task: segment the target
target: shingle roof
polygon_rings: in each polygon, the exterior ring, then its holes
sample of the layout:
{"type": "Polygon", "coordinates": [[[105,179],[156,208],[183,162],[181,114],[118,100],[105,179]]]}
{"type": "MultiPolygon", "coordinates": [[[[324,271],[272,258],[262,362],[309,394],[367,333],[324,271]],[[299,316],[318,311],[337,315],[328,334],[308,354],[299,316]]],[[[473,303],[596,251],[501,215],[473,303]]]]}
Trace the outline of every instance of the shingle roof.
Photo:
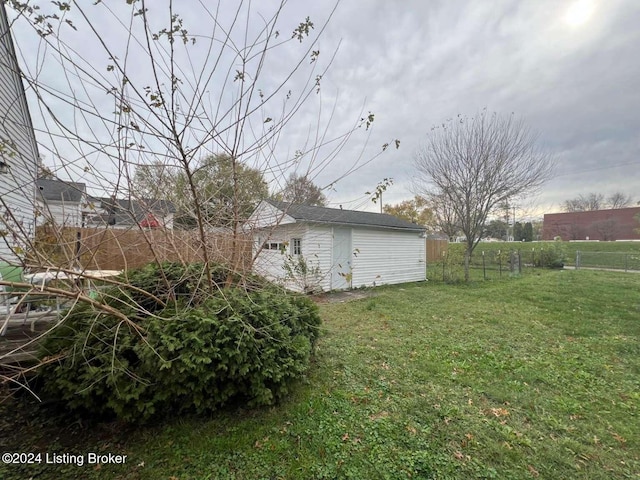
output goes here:
{"type": "Polygon", "coordinates": [[[86,185],[82,183],[69,182],[53,179],[38,178],[36,182],[38,187],[38,191],[41,198],[46,201],[71,202],[80,203],[86,191],[86,185]]]}
{"type": "Polygon", "coordinates": [[[170,201],[164,200],[144,199],[136,200],[105,198],[90,198],[89,201],[106,212],[92,215],[91,222],[101,224],[116,224],[120,226],[135,226],[149,217],[157,215],[163,216],[176,212],[175,205],[170,201]]]}
{"type": "Polygon", "coordinates": [[[384,214],[351,210],[347,210],[313,206],[299,205],[271,200],[266,201],[296,220],[317,223],[322,223],[365,226],[414,231],[423,231],[424,227],[411,223],[388,214],[384,214]]]}
{"type": "Polygon", "coordinates": [[[101,208],[108,210],[111,206],[115,207],[114,210],[128,213],[130,217],[132,213],[136,218],[139,217],[144,218],[149,212],[161,214],[175,213],[176,209],[174,203],[168,200],[146,199],[131,200],[127,199],[99,198],[101,199],[97,199],[100,204],[101,208]]]}

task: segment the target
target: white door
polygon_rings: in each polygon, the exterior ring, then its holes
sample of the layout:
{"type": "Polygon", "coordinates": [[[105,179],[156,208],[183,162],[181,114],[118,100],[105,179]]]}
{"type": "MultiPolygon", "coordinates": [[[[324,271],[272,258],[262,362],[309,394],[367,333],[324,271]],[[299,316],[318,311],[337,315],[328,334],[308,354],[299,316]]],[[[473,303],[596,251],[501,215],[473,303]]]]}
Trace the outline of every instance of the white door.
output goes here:
{"type": "Polygon", "coordinates": [[[333,263],[331,279],[331,290],[351,288],[352,266],[352,258],[351,253],[352,249],[351,242],[351,228],[333,227],[333,263]]]}

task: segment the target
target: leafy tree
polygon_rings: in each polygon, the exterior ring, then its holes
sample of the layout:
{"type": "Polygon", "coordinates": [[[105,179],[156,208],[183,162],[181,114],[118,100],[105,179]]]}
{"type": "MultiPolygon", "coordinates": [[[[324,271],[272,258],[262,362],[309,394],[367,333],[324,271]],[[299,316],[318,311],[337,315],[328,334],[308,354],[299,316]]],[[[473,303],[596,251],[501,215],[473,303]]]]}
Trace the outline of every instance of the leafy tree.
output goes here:
{"type": "Polygon", "coordinates": [[[406,200],[394,205],[385,205],[383,208],[384,213],[386,213],[416,224],[432,228],[435,224],[435,219],[434,214],[428,202],[425,198],[416,195],[412,200],[406,200]]]}
{"type": "Polygon", "coordinates": [[[419,193],[432,197],[440,198],[454,213],[460,224],[460,229],[466,238],[465,261],[465,280],[469,281],[469,266],[472,253],[481,239],[487,216],[504,201],[536,191],[552,175],[553,163],[549,155],[536,148],[536,137],[520,120],[495,114],[489,115],[484,111],[472,118],[459,116],[443,124],[442,128],[434,128],[426,144],[417,154],[414,162],[419,193]]]}
{"type": "Polygon", "coordinates": [[[522,241],[524,237],[524,229],[523,225],[519,222],[515,222],[513,229],[513,240],[516,241],[522,241]]]}
{"type": "Polygon", "coordinates": [[[306,175],[298,175],[295,173],[291,173],[287,180],[282,192],[276,195],[276,199],[287,202],[312,206],[325,206],[327,203],[327,199],[321,188],[314,184],[312,180],[306,175]]]}
{"type": "Polygon", "coordinates": [[[201,208],[204,221],[212,227],[233,227],[235,208],[240,219],[247,219],[259,201],[268,196],[268,187],[260,171],[246,166],[241,163],[235,164],[235,175],[237,179],[234,186],[234,165],[228,155],[213,155],[205,158],[195,167],[189,180],[185,171],[162,162],[157,162],[147,165],[142,165],[137,168],[134,178],[134,187],[138,194],[148,198],[169,200],[173,202],[177,210],[175,224],[185,227],[195,227],[197,223],[197,213],[193,210],[194,194],[187,186],[191,181],[201,202],[201,208]]]}
{"type": "Polygon", "coordinates": [[[483,235],[484,238],[489,238],[506,239],[508,231],[508,224],[501,220],[491,220],[485,227],[483,235]]]}
{"type": "Polygon", "coordinates": [[[533,226],[532,222],[526,222],[524,226],[523,235],[524,241],[527,242],[532,242],[533,240],[533,226]]]}

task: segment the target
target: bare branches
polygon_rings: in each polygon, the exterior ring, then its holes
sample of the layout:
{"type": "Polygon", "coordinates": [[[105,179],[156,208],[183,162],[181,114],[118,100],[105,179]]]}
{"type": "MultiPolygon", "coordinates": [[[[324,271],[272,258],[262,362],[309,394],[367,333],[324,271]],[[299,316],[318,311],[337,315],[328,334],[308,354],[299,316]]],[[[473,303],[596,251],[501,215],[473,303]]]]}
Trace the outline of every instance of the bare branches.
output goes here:
{"type": "MultiPolygon", "coordinates": [[[[484,111],[472,118],[460,116],[434,128],[426,144],[416,155],[414,164],[417,171],[416,182],[416,192],[436,201],[448,214],[449,224],[457,223],[466,238],[467,248],[467,261],[482,236],[482,230],[489,214],[498,204],[507,200],[535,193],[552,174],[553,163],[549,155],[538,149],[536,145],[537,136],[530,131],[521,120],[515,119],[511,116],[503,117],[484,111]]],[[[468,280],[468,268],[465,274],[468,280]]]]}
{"type": "Polygon", "coordinates": [[[630,206],[633,200],[631,195],[626,194],[622,192],[615,192],[605,197],[604,193],[592,192],[585,195],[582,194],[575,198],[567,200],[562,204],[562,210],[566,212],[576,212],[593,211],[605,209],[613,209],[624,208],[630,206]]]}

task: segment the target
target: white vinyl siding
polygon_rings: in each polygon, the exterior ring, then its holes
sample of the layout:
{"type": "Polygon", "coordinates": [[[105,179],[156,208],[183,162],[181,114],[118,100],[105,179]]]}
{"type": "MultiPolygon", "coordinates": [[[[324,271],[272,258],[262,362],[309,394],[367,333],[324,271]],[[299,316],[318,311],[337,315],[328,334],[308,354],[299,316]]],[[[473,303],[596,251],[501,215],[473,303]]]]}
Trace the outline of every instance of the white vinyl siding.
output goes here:
{"type": "Polygon", "coordinates": [[[353,253],[352,286],[357,287],[418,281],[426,280],[426,259],[425,240],[415,231],[409,232],[380,229],[360,229],[354,228],[352,236],[353,253]]]}
{"type": "Polygon", "coordinates": [[[15,263],[19,259],[11,252],[17,247],[21,249],[26,248],[34,233],[34,208],[36,171],[38,152],[21,79],[18,73],[18,67],[10,35],[8,33],[8,23],[5,11],[4,2],[0,2],[0,153],[2,160],[10,166],[9,174],[0,174],[0,229],[4,234],[0,239],[0,261],[15,263]]]}
{"type": "Polygon", "coordinates": [[[263,248],[254,265],[255,272],[281,284],[292,290],[302,291],[301,282],[288,280],[284,266],[289,256],[298,257],[293,251],[293,239],[301,239],[302,256],[309,268],[318,269],[318,277],[313,281],[320,290],[330,290],[331,284],[332,258],[331,254],[332,242],[332,232],[331,227],[300,224],[279,225],[271,231],[265,230],[254,235],[254,249],[265,244],[278,244],[285,245],[284,254],[281,249],[263,248]]]}
{"type": "Polygon", "coordinates": [[[72,227],[82,227],[82,212],[80,203],[74,202],[59,202],[47,201],[45,205],[43,201],[38,201],[38,216],[36,220],[37,225],[42,225],[46,223],[53,224],[57,226],[72,227]]]}

